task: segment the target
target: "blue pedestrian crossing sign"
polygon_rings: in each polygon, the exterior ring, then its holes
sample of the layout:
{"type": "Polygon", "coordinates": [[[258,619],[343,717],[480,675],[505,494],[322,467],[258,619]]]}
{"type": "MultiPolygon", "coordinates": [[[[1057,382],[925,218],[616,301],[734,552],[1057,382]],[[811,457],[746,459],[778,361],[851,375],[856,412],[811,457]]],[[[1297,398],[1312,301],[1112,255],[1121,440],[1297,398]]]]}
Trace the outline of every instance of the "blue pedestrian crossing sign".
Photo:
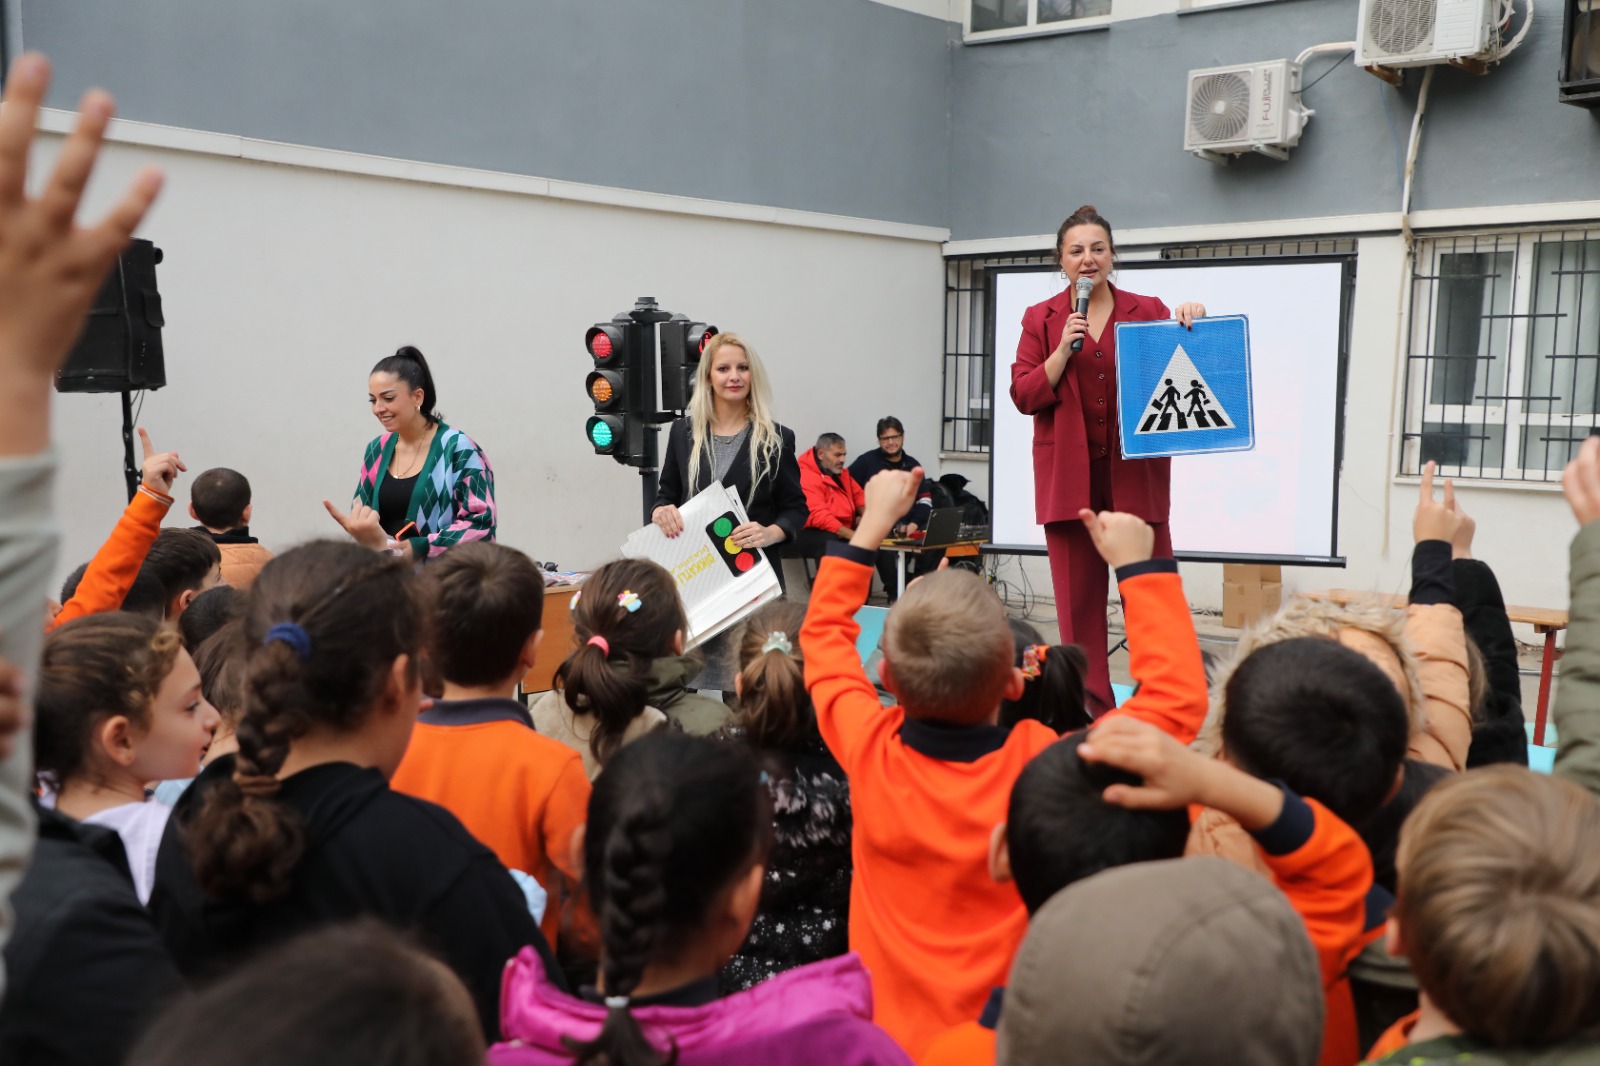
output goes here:
{"type": "Polygon", "coordinates": [[[1189,330],[1172,321],[1117,323],[1116,328],[1118,412],[1122,453],[1125,458],[1144,458],[1253,449],[1255,443],[1248,322],[1244,315],[1197,319],[1189,330]]]}

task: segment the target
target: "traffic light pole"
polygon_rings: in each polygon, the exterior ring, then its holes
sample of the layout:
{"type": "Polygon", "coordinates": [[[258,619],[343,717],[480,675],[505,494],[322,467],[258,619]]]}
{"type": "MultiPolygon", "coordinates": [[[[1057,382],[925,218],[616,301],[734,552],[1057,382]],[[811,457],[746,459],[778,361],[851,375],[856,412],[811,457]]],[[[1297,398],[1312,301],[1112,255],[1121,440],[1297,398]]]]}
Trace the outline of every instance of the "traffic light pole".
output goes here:
{"type": "Polygon", "coordinates": [[[644,412],[650,412],[643,428],[639,462],[642,494],[642,522],[647,525],[651,522],[659,481],[659,432],[657,404],[657,359],[656,324],[670,320],[670,314],[660,309],[655,297],[643,296],[637,299],[634,309],[628,313],[630,318],[641,327],[640,358],[636,361],[639,371],[638,397],[644,412]]]}

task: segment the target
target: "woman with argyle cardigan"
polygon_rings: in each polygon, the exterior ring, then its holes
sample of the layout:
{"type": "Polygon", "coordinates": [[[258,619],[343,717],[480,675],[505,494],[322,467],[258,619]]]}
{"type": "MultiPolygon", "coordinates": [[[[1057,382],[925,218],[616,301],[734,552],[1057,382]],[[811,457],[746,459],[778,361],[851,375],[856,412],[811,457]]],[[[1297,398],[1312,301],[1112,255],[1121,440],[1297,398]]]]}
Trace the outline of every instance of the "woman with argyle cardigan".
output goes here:
{"type": "Polygon", "coordinates": [[[442,422],[435,410],[436,395],[432,374],[420,350],[407,345],[375,365],[369,379],[369,402],[384,431],[366,447],[354,502],[347,516],[325,500],[328,511],[357,541],[370,547],[408,553],[416,560],[425,560],[463,542],[495,539],[496,519],[492,469],[481,449],[466,434],[442,422]]]}

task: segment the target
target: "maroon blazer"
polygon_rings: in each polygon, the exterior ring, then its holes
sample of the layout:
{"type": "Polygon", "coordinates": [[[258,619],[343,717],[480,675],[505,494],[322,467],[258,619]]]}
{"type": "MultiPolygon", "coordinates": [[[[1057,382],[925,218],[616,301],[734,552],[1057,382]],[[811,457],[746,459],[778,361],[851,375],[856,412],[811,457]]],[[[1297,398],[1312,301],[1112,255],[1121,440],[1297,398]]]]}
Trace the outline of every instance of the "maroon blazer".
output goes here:
{"type": "MultiPolygon", "coordinates": [[[[1072,520],[1090,503],[1089,447],[1086,432],[1086,417],[1108,417],[1108,429],[1115,428],[1115,323],[1170,319],[1170,311],[1160,300],[1113,288],[1114,310],[1100,339],[1086,335],[1082,351],[1072,356],[1056,387],[1052,389],[1042,364],[1060,340],[1074,303],[1072,288],[1025,311],[1022,322],[1022,331],[1012,372],[1011,398],[1019,411],[1034,418],[1033,452],[1037,522],[1044,523],[1072,520]],[[1109,388],[1109,411],[1086,412],[1072,364],[1080,361],[1103,362],[1109,388]]],[[[1167,522],[1170,508],[1170,459],[1124,459],[1116,434],[1112,434],[1108,443],[1113,505],[1117,510],[1134,514],[1148,522],[1167,522]]]]}

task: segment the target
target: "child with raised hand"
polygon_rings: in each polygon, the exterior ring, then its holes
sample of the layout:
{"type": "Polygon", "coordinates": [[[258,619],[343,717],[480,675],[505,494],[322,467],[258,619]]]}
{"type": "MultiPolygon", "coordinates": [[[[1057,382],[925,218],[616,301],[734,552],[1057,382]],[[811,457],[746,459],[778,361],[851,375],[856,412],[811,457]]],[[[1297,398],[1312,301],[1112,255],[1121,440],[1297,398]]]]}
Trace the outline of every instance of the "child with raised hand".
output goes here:
{"type": "Polygon", "coordinates": [[[417,665],[423,620],[413,569],[401,560],[348,543],[313,542],[279,556],[265,566],[248,592],[241,639],[247,649],[245,710],[237,725],[238,753],[211,761],[177,803],[161,844],[151,910],[179,967],[190,976],[212,975],[257,950],[308,929],[364,914],[419,933],[471,989],[485,1036],[497,1036],[500,976],[506,960],[530,944],[554,970],[554,961],[518,887],[496,857],[443,808],[394,791],[387,785],[411,737],[422,696],[417,665]]]}
{"type": "Polygon", "coordinates": [[[202,693],[199,672],[175,631],[148,618],[116,612],[80,619],[52,631],[45,644],[36,698],[35,755],[41,782],[53,793],[56,810],[80,822],[115,829],[121,837],[140,902],[148,901],[154,879],[157,850],[171,809],[164,804],[146,802],[147,783],[196,775],[220,719],[202,693]]]}
{"type": "MultiPolygon", "coordinates": [[[[943,1030],[978,1016],[992,988],[1001,984],[1028,920],[1014,885],[993,883],[988,874],[989,840],[1014,782],[1032,757],[1058,739],[1053,728],[1025,719],[1008,731],[997,724],[1001,701],[1021,696],[1024,678],[1013,664],[1014,646],[999,599],[971,572],[949,570],[926,576],[907,589],[885,621],[881,678],[900,704],[884,708],[860,664],[853,618],[869,591],[875,550],[921,488],[922,471],[879,473],[866,487],[866,510],[849,545],[835,545],[819,567],[802,633],[807,682],[823,738],[849,777],[854,823],[850,942],[874,976],[877,1020],[914,1055],[943,1030]]],[[[1133,673],[1141,685],[1135,697],[1114,713],[1149,720],[1185,743],[1192,740],[1206,710],[1205,680],[1198,644],[1174,561],[1150,559],[1155,536],[1148,525],[1132,515],[1084,511],[1081,516],[1106,562],[1116,569],[1127,610],[1133,673]]]]}
{"type": "Polygon", "coordinates": [[[1085,680],[1087,661],[1083,649],[1076,645],[1049,645],[1033,625],[1018,619],[1008,619],[1016,650],[1014,665],[1023,672],[1025,690],[1017,699],[1003,701],[998,724],[1008,728],[1024,718],[1042,722],[1060,734],[1086,728],[1094,722],[1085,702],[1085,680]]]}
{"type": "Polygon", "coordinates": [[[720,702],[687,690],[686,685],[700,669],[700,659],[683,653],[687,619],[672,575],[657,563],[642,559],[619,559],[601,566],[583,583],[571,606],[576,647],[557,670],[554,687],[530,708],[536,730],[579,750],[591,780],[622,745],[671,722],[694,734],[710,734],[727,720],[728,708],[720,702]]]}
{"type": "Polygon", "coordinates": [[[573,997],[552,987],[537,959],[525,951],[508,969],[503,997],[505,1042],[490,1049],[491,1066],[662,1066],[732,1066],[758,1062],[766,1066],[898,1064],[909,1062],[893,1040],[870,1021],[873,981],[854,954],[821,961],[784,972],[746,991],[718,998],[716,975],[745,938],[762,892],[772,817],[758,765],[742,747],[660,730],[622,748],[595,783],[581,845],[587,890],[602,933],[600,984],[573,997]]]}
{"type": "Polygon", "coordinates": [[[720,975],[725,991],[741,990],[796,966],[844,954],[848,949],[848,911],[851,876],[851,814],[848,781],[818,733],[815,714],[804,684],[804,663],[798,639],[806,608],[782,599],[762,606],[743,623],[736,640],[739,668],[735,681],[740,706],[724,735],[749,746],[768,769],[766,783],[773,809],[773,841],[760,906],[747,939],[720,975]]]}

